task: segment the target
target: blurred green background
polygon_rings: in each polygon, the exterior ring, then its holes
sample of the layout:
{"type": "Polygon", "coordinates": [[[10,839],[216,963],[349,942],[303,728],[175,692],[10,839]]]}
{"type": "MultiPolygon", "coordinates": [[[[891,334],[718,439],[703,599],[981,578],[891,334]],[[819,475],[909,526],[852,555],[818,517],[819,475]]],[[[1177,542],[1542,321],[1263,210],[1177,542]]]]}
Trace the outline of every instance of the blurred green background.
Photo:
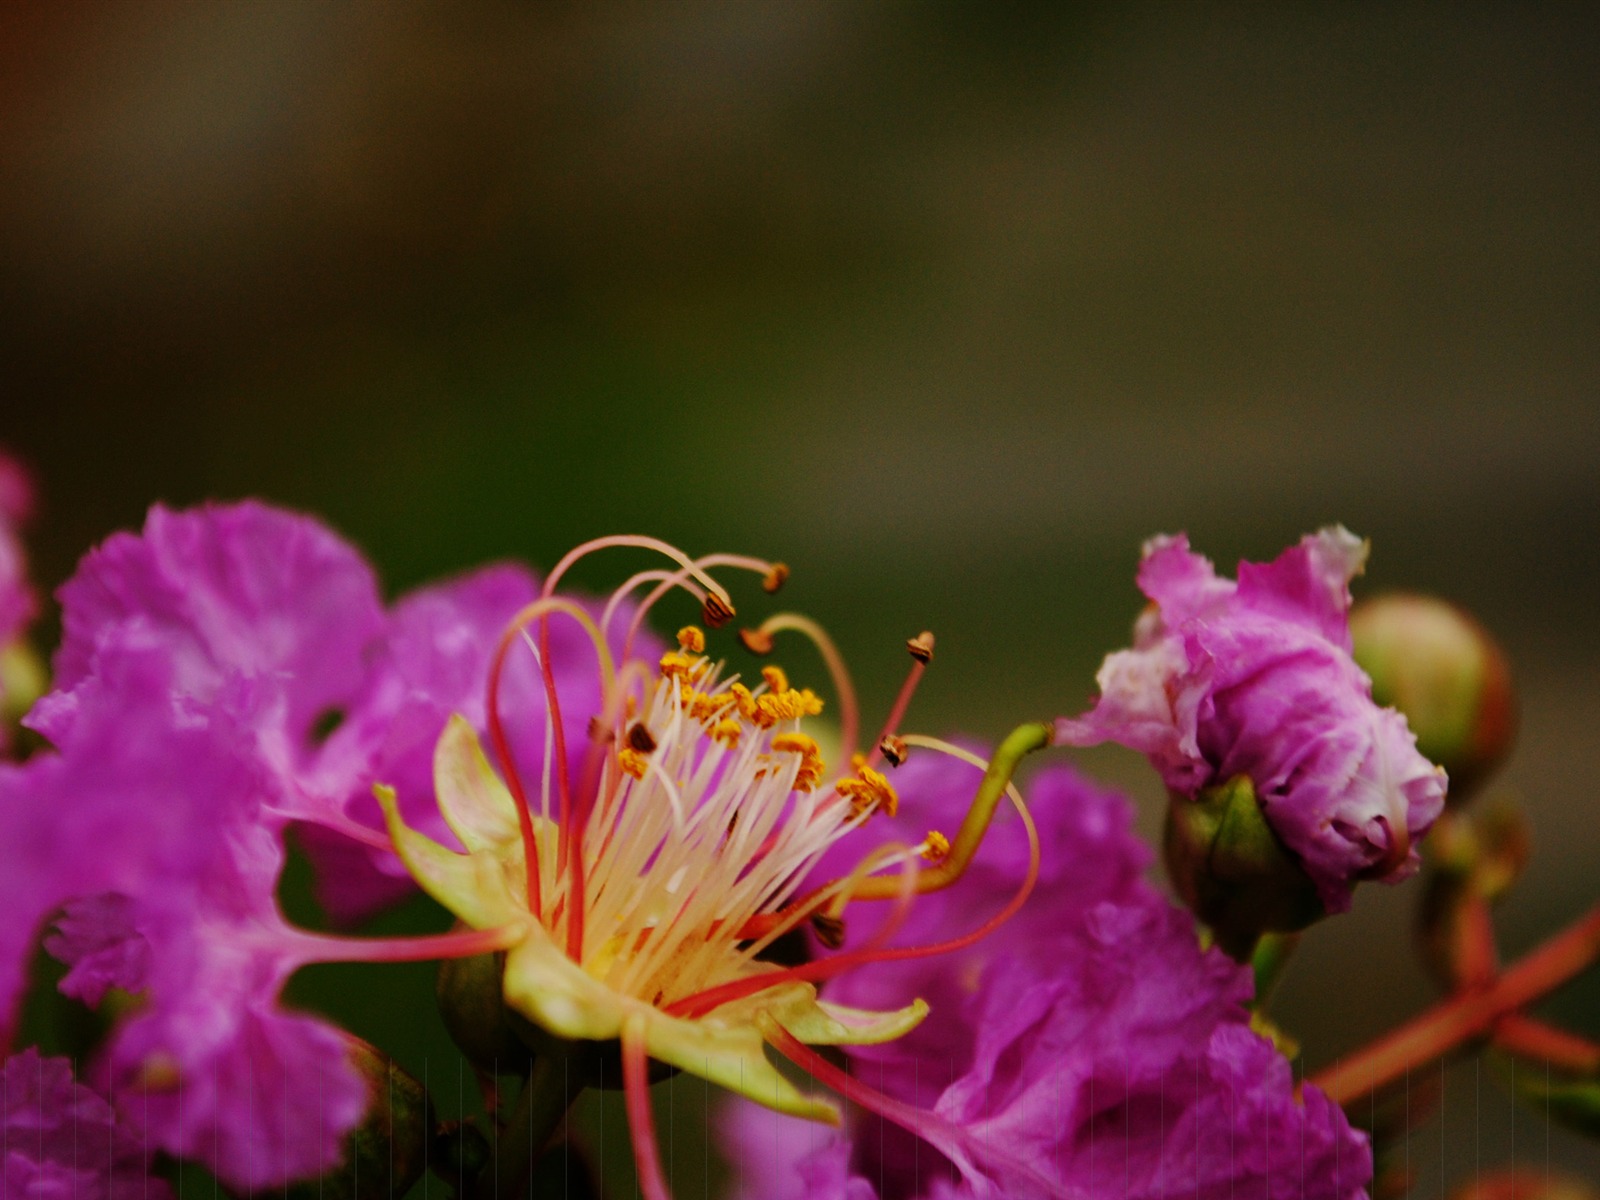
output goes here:
{"type": "MultiPolygon", "coordinates": [[[[320,513],[367,550],[395,591],[496,556],[548,565],[569,545],[599,532],[650,531],[697,551],[740,549],[786,559],[796,571],[785,599],[829,625],[855,667],[868,712],[881,712],[899,682],[906,635],[931,627],[941,649],[914,711],[917,726],[985,735],[1086,704],[1100,655],[1126,641],[1139,541],[1178,528],[1221,563],[1270,556],[1307,529],[1338,520],[1374,540],[1368,588],[1425,587],[1469,604],[1508,645],[1523,689],[1523,742],[1502,784],[1527,800],[1539,857],[1503,916],[1504,946],[1515,953],[1594,899],[1600,854],[1594,780],[1600,773],[1600,404],[1600,17],[1588,6],[899,4],[266,3],[198,6],[149,1],[96,7],[14,2],[0,18],[0,438],[38,468],[45,512],[31,539],[39,579],[54,587],[90,543],[140,521],[149,502],[258,495],[320,513]]],[[[1353,916],[1317,931],[1285,987],[1281,1009],[1315,1069],[1431,999],[1406,942],[1410,891],[1367,888],[1353,916]]],[[[1546,1127],[1510,1109],[1470,1065],[1448,1076],[1446,1119],[1415,1144],[1426,1195],[1504,1157],[1542,1158],[1546,1127]]],[[[338,981],[297,985],[383,1036],[409,1022],[391,996],[344,995],[338,981]]],[[[1136,791],[1155,830],[1160,797],[1139,761],[1109,750],[1084,759],[1136,791]]],[[[1600,1035],[1600,987],[1590,980],[1550,1010],[1600,1035]]],[[[1600,1155],[1554,1131],[1551,1158],[1600,1176],[1600,1155]]],[[[457,1061],[437,1038],[408,1053],[452,1077],[457,1061]]]]}

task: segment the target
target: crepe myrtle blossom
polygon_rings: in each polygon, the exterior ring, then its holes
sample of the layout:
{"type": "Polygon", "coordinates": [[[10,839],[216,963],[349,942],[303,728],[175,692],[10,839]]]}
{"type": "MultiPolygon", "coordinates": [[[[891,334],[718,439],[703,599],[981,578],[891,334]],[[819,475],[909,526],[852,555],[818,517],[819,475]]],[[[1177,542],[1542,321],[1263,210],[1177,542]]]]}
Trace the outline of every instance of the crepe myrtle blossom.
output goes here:
{"type": "Polygon", "coordinates": [[[148,1173],[150,1154],[137,1132],[137,1122],[119,1118],[112,1106],[92,1090],[77,1083],[67,1059],[42,1057],[32,1047],[8,1059],[0,1069],[0,1170],[5,1200],[37,1197],[82,1200],[171,1200],[169,1185],[148,1173]]]}
{"type": "MultiPolygon", "coordinates": [[[[826,1000],[867,1007],[908,991],[930,999],[930,1016],[904,1039],[847,1050],[848,1074],[823,1063],[818,1072],[849,1096],[863,1090],[885,1093],[900,1107],[907,1129],[864,1107],[839,1131],[816,1128],[740,1102],[726,1110],[721,1138],[734,1164],[740,1200],[906,1200],[1063,1194],[1093,1200],[1226,1200],[1245,1196],[1278,1200],[1355,1200],[1371,1176],[1367,1139],[1350,1129],[1341,1110],[1311,1088],[1298,1097],[1287,1061],[1249,1026],[1250,973],[1215,951],[1201,952],[1190,919],[1141,879],[1150,854],[1131,830],[1131,805],[1123,798],[1060,766],[1038,773],[1026,788],[1037,817],[1044,863],[1033,896],[1012,921],[983,940],[936,961],[886,959],[827,983],[826,1000]],[[947,1139],[957,1128],[967,1136],[959,1145],[947,1139]]],[[[1002,901],[1031,856],[1023,828],[997,822],[962,881],[920,903],[895,936],[895,944],[914,944],[1002,901]]],[[[919,819],[948,820],[959,812],[967,781],[939,760],[918,755],[899,771],[897,783],[923,800],[919,819]]],[[[906,820],[885,819],[891,833],[906,820]]]]}
{"type": "MultiPolygon", "coordinates": [[[[62,990],[95,1004],[113,986],[139,996],[94,1067],[95,1082],[120,1103],[134,1096],[152,1146],[205,1162],[230,1186],[268,1187],[337,1165],[344,1138],[361,1117],[365,1094],[341,1030],[278,1004],[283,983],[302,964],[335,959],[385,961],[479,953],[498,945],[492,935],[362,941],[311,934],[288,926],[275,903],[286,827],[295,822],[373,849],[364,863],[395,861],[382,832],[360,824],[346,807],[377,773],[410,780],[419,746],[425,763],[449,707],[471,709],[487,668],[483,644],[534,588],[530,576],[497,567],[382,609],[368,568],[354,551],[314,521],[254,503],[175,513],[156,508],[142,536],[120,535],[89,556],[62,592],[65,638],[56,659],[57,688],[36,707],[29,722],[54,744],[23,764],[0,768],[0,833],[11,862],[0,883],[0,1040],[9,1041],[33,940],[52,913],[64,913],[46,946],[71,967],[62,990]],[[328,712],[344,713],[337,729],[322,737],[328,712]]],[[[372,868],[343,894],[354,908],[395,893],[396,883],[372,868]]]]}
{"type": "MultiPolygon", "coordinates": [[[[817,999],[816,982],[881,958],[918,958],[971,943],[1014,912],[1037,877],[1038,857],[1031,819],[1008,780],[1019,757],[1048,743],[1047,726],[1028,726],[1008,740],[950,837],[938,831],[857,847],[875,814],[896,812],[903,801],[879,766],[904,752],[893,731],[932,652],[931,634],[911,640],[912,670],[873,753],[852,756],[857,722],[851,685],[826,634],[804,618],[783,613],[741,636],[749,650],[769,651],[775,632],[795,630],[812,635],[832,669],[840,702],[846,769],[831,768],[805,723],[822,712],[823,700],[770,664],[748,684],[707,655],[703,629],[685,626],[672,653],[640,656],[629,632],[619,663],[610,654],[610,620],[635,587],[655,585],[632,617],[633,627],[667,591],[684,588],[701,600],[707,624],[721,626],[734,614],[728,594],[707,570],[719,566],[757,570],[774,589],[786,570],[761,560],[717,555],[695,561],[653,538],[616,537],[580,546],[550,573],[540,600],[523,611],[502,638],[490,682],[488,730],[503,773],[495,771],[468,721],[453,720],[438,745],[433,793],[465,853],[456,853],[409,826],[392,789],[379,789],[395,846],[424,889],[472,929],[506,931],[502,997],[543,1053],[592,1060],[618,1046],[642,1190],[652,1200],[667,1194],[651,1126],[648,1090],[650,1061],[692,1073],[782,1112],[831,1124],[839,1114],[829,1099],[801,1091],[767,1059],[766,1044],[803,1061],[814,1045],[870,1045],[903,1037],[928,1015],[926,1003],[907,995],[872,1010],[817,999]],[[513,650],[525,645],[544,665],[543,642],[556,621],[577,623],[592,641],[603,703],[590,725],[580,770],[568,771],[556,683],[547,668],[543,771],[526,781],[509,746],[494,680],[513,650]],[[951,883],[965,868],[1003,794],[1017,805],[1031,851],[1011,881],[1011,898],[974,929],[969,919],[914,947],[884,945],[917,896],[951,883]],[[554,589],[576,558],[609,545],[651,548],[667,556],[671,568],[641,572],[621,586],[598,622],[554,589]],[[869,899],[894,901],[879,933],[847,951],[785,968],[762,957],[778,938],[809,923],[835,939],[847,904],[869,899]],[[824,855],[852,846],[838,876],[806,883],[824,855]]],[[[963,1155],[967,1135],[954,1130],[940,1140],[952,1155],[963,1155]]]]}
{"type": "MultiPolygon", "coordinates": [[[[171,665],[170,699],[197,711],[248,704],[252,752],[266,773],[262,818],[295,826],[313,862],[318,898],[338,920],[355,921],[410,893],[413,886],[387,844],[370,790],[374,778],[393,782],[408,798],[408,816],[444,836],[428,787],[433,745],[451,712],[481,724],[489,649],[509,618],[537,594],[537,581],[520,566],[500,565],[411,593],[386,610],[373,571],[356,550],[316,520],[251,501],[176,512],[157,505],[139,534],[116,534],[87,556],[60,592],[64,638],[54,660],[54,690],[35,710],[28,722],[58,746],[70,737],[108,649],[139,641],[161,646],[171,665]]],[[[551,661],[571,695],[590,679],[588,671],[567,669],[588,646],[573,630],[556,630],[551,661]]],[[[537,708],[544,696],[532,671],[513,671],[506,683],[521,706],[537,708]]],[[[522,752],[535,759],[543,745],[529,745],[522,752]]]]}
{"type": "MultiPolygon", "coordinates": [[[[1237,582],[1216,576],[1210,561],[1190,551],[1186,537],[1159,537],[1146,544],[1137,582],[1153,605],[1137,622],[1133,648],[1108,655],[1099,673],[1100,699],[1087,714],[1056,721],[1057,741],[1078,746],[1112,741],[1146,753],[1173,795],[1173,827],[1181,833],[1197,807],[1211,802],[1221,824],[1241,827],[1240,812],[1259,812],[1310,896],[1302,920],[1348,909],[1353,886],[1362,879],[1399,880],[1416,870],[1416,844],[1443,810],[1445,775],[1419,754],[1403,715],[1373,703],[1369,679],[1351,658],[1348,581],[1364,567],[1368,545],[1339,526],[1307,536],[1269,564],[1240,563],[1237,582]]],[[[1179,889],[1207,888],[1176,872],[1179,889]]],[[[1249,852],[1257,857],[1277,851],[1268,844],[1249,852]]]]}

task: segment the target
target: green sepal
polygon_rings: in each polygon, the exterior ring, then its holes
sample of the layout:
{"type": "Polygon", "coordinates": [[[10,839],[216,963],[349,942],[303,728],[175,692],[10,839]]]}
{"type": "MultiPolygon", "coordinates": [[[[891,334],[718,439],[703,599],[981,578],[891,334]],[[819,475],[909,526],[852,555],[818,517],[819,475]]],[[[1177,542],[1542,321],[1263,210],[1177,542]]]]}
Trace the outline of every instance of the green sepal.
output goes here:
{"type": "Polygon", "coordinates": [[[1218,944],[1236,959],[1247,962],[1261,934],[1295,932],[1323,917],[1326,911],[1309,876],[1278,839],[1261,809],[1251,780],[1240,776],[1206,789],[1193,799],[1174,794],[1169,801],[1164,846],[1166,865],[1177,891],[1194,913],[1214,930],[1218,944]]]}

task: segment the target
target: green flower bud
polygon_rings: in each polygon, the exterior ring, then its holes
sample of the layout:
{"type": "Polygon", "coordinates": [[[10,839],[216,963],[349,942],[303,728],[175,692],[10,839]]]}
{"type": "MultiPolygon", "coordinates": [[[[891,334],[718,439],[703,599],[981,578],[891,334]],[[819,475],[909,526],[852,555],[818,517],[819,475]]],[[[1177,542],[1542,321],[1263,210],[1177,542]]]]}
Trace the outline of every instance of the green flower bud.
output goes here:
{"type": "Polygon", "coordinates": [[[1419,931],[1424,962],[1442,989],[1449,990],[1481,984],[1495,969],[1492,931],[1487,927],[1487,906],[1499,900],[1519,877],[1530,857],[1530,839],[1525,817],[1510,803],[1495,803],[1478,812],[1446,814],[1435,827],[1427,847],[1431,871],[1427,874],[1420,912],[1419,931]]]}
{"type": "MultiPolygon", "coordinates": [[[[620,1045],[615,1039],[608,1041],[568,1040],[549,1033],[505,1006],[503,995],[504,953],[495,953],[442,961],[437,979],[436,995],[441,1017],[455,1044],[472,1065],[485,1074],[526,1076],[536,1056],[566,1061],[565,1072],[574,1087],[620,1088],[622,1084],[620,1045]]],[[[664,1080],[677,1072],[666,1064],[651,1060],[651,1082],[664,1080]]]]}
{"type": "Polygon", "coordinates": [[[1418,751],[1445,769],[1450,777],[1449,802],[1456,805],[1505,758],[1515,737],[1515,698],[1506,657],[1491,636],[1466,613],[1445,601],[1428,596],[1395,593],[1358,604],[1350,617],[1355,660],[1372,678],[1375,702],[1399,709],[1417,738],[1418,751]]]}
{"type": "Polygon", "coordinates": [[[442,961],[437,975],[436,998],[443,1023],[458,1048],[473,1066],[485,1074],[527,1075],[531,1058],[529,1050],[512,1030],[503,998],[504,953],[493,953],[442,961]]]}
{"type": "Polygon", "coordinates": [[[285,1200],[390,1200],[411,1188],[425,1174],[428,1148],[437,1121],[424,1087],[377,1048],[348,1034],[348,1056],[367,1084],[369,1100],[365,1118],[346,1139],[342,1165],[316,1179],[303,1181],[285,1189],[285,1200]]]}
{"type": "Polygon", "coordinates": [[[1263,815],[1250,779],[1242,776],[1202,791],[1193,799],[1174,793],[1169,801],[1164,843],[1165,860],[1169,875],[1181,897],[1202,922],[1210,926],[1224,951],[1245,962],[1262,933],[1298,931],[1326,914],[1314,882],[1283,846],[1263,815]]]}

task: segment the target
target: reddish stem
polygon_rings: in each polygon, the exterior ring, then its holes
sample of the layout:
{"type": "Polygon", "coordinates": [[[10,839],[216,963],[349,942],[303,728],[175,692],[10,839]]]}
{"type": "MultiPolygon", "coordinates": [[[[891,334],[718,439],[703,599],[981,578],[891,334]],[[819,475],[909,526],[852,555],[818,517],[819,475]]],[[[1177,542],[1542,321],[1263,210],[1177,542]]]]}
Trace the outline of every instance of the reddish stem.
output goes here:
{"type": "Polygon", "coordinates": [[[1583,1075],[1600,1072],[1600,1046],[1578,1035],[1520,1013],[1513,1013],[1499,1020],[1494,1026],[1493,1039],[1496,1047],[1518,1056],[1546,1063],[1561,1070],[1583,1075]]]}
{"type": "Polygon", "coordinates": [[[1310,1081],[1337,1103],[1348,1104],[1398,1080],[1408,1071],[1419,1068],[1470,1041],[1488,1035],[1503,1018],[1557,988],[1591,965],[1600,953],[1600,908],[1599,904],[1574,923],[1528,954],[1485,987],[1447,999],[1347,1059],[1320,1073],[1310,1081]]]}

